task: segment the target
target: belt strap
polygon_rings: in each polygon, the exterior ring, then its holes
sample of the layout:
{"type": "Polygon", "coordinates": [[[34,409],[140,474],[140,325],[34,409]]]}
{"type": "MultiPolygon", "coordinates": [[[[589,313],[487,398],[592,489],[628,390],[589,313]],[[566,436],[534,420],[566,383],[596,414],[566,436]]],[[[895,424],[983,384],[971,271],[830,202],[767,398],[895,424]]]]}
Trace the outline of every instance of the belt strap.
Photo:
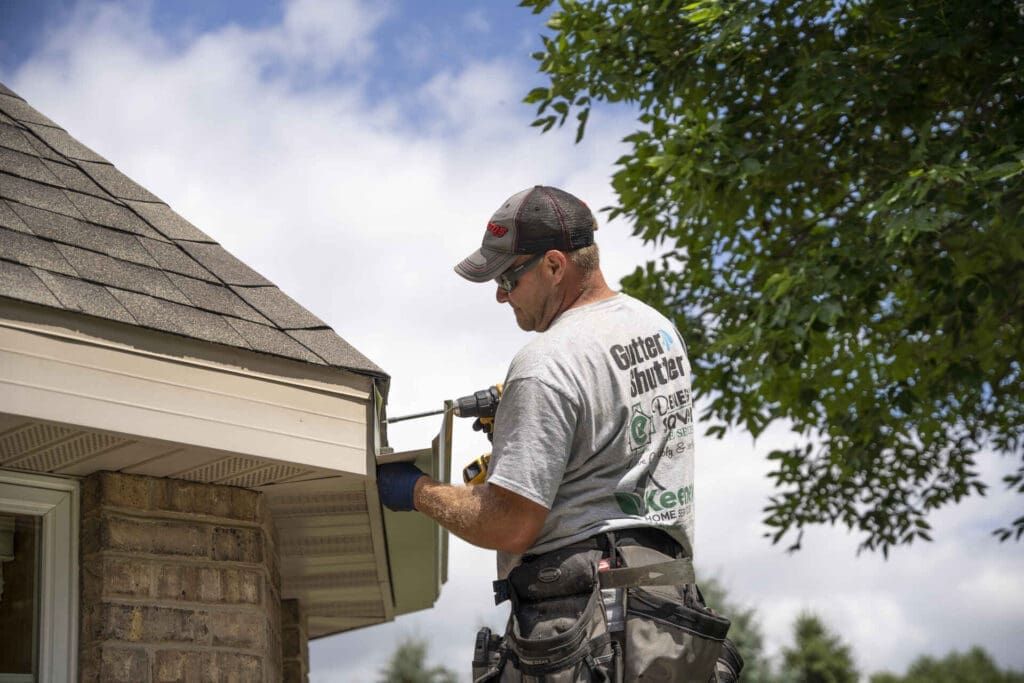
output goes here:
{"type": "Polygon", "coordinates": [[[640,566],[611,569],[601,571],[598,575],[601,588],[621,588],[648,585],[678,585],[695,583],[695,573],[691,558],[681,558],[668,561],[640,566]]]}

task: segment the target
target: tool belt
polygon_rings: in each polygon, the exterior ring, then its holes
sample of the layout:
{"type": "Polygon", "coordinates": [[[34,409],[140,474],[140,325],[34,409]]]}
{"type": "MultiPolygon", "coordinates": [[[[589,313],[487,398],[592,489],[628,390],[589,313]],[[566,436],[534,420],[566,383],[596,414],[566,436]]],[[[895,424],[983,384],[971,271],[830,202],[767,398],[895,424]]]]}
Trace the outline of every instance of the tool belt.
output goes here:
{"type": "Polygon", "coordinates": [[[665,533],[655,529],[632,529],[602,534],[564,548],[523,558],[523,563],[511,572],[507,580],[494,582],[496,604],[511,599],[512,609],[504,638],[484,629],[478,632],[473,665],[473,681],[570,683],[580,681],[656,681],[692,683],[731,683],[737,680],[743,661],[726,638],[730,621],[707,608],[694,581],[692,561],[684,556],[678,544],[665,533]]]}

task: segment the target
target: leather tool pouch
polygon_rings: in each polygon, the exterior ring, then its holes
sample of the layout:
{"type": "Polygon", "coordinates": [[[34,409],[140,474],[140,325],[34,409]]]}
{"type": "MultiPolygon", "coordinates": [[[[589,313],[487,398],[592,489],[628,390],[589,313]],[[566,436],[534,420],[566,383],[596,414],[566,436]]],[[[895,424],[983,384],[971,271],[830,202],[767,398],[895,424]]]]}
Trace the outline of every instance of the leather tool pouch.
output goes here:
{"type": "MultiPolygon", "coordinates": [[[[504,640],[492,635],[487,628],[478,635],[472,680],[503,683],[536,682],[558,683],[644,681],[672,683],[736,683],[744,662],[726,637],[731,622],[707,608],[696,585],[631,585],[625,589],[625,630],[610,634],[600,580],[616,572],[597,573],[602,550],[563,549],[528,559],[512,572],[504,588],[513,605],[504,640]]],[[[619,547],[619,555],[625,567],[663,567],[674,558],[646,547],[619,547]]],[[[661,583],[670,582],[674,576],[666,575],[661,583]]]]}
{"type": "MultiPolygon", "coordinates": [[[[662,683],[731,683],[737,680],[743,662],[729,642],[728,657],[724,646],[731,621],[707,608],[696,584],[688,583],[683,585],[641,585],[628,588],[626,601],[624,677],[627,681],[641,680],[662,683]],[[721,668],[723,677],[719,677],[719,659],[727,661],[721,668]],[[735,676],[727,676],[735,668],[735,676]]],[[[652,565],[672,558],[649,549],[624,547],[619,549],[627,566],[652,565]]]]}
{"type": "Polygon", "coordinates": [[[509,578],[509,594],[512,601],[512,612],[504,641],[498,648],[498,660],[483,671],[474,665],[474,681],[569,683],[597,681],[621,682],[619,649],[608,632],[597,572],[601,551],[581,551],[577,549],[547,553],[526,561],[512,572],[509,578]]]}

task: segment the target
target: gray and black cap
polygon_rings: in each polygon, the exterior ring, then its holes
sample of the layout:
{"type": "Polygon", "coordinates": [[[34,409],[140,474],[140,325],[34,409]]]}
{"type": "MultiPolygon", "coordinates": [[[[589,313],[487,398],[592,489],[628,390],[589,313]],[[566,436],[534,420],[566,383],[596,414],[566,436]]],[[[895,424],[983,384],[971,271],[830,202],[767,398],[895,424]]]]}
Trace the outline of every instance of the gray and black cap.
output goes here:
{"type": "Polygon", "coordinates": [[[593,233],[597,228],[596,220],[587,205],[575,196],[557,188],[538,185],[515,194],[505,201],[488,222],[481,248],[455,266],[455,272],[472,282],[485,282],[495,278],[509,267],[519,255],[543,253],[552,249],[568,252],[593,244],[593,233]]]}

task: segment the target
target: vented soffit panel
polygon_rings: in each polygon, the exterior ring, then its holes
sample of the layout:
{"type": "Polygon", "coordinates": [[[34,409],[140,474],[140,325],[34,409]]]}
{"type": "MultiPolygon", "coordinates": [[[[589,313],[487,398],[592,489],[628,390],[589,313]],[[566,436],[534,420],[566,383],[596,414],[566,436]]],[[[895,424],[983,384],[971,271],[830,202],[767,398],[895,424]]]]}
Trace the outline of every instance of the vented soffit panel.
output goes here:
{"type": "Polygon", "coordinates": [[[266,498],[276,530],[283,599],[298,599],[309,618],[308,636],[319,637],[394,619],[386,550],[378,512],[370,511],[380,503],[366,491],[374,484],[361,476],[340,476],[334,471],[293,465],[221,451],[191,447],[171,442],[140,438],[0,413],[0,469],[52,475],[85,476],[102,470],[259,490],[266,498]]]}

